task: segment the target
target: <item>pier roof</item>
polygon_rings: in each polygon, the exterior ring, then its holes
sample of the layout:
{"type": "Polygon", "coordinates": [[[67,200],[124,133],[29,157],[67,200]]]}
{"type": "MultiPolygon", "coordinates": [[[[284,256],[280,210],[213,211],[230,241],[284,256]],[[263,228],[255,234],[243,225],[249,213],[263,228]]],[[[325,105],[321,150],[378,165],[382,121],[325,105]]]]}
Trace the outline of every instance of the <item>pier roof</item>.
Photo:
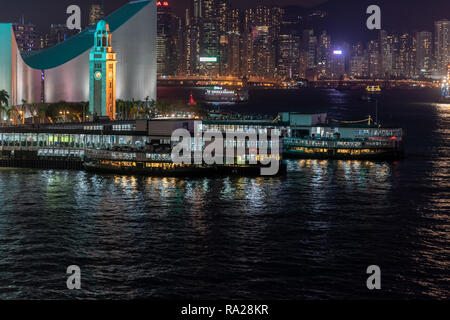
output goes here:
{"type": "Polygon", "coordinates": [[[266,120],[268,121],[260,120],[202,120],[203,124],[211,125],[228,125],[259,126],[278,127],[283,126],[285,125],[279,122],[273,122],[273,120],[266,120]]]}

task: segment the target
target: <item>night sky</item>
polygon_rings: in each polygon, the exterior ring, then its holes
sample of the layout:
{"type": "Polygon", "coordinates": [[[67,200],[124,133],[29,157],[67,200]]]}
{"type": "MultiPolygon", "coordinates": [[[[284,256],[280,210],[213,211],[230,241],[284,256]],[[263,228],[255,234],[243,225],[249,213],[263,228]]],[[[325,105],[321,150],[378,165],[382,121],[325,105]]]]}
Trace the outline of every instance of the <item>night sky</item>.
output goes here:
{"type": "MultiPolygon", "coordinates": [[[[382,27],[390,31],[411,31],[424,30],[433,31],[433,21],[444,18],[450,19],[450,0],[428,0],[424,1],[416,0],[325,0],[230,0],[232,6],[238,8],[252,7],[259,4],[284,6],[291,5],[296,5],[305,7],[318,5],[327,9],[330,13],[328,29],[334,38],[338,40],[352,41],[373,37],[376,32],[365,29],[365,22],[367,18],[365,12],[368,5],[377,4],[382,8],[382,27]]],[[[83,25],[86,25],[90,0],[20,0],[10,1],[2,0],[2,8],[0,15],[0,22],[11,22],[18,21],[22,14],[25,16],[25,21],[35,23],[41,31],[46,31],[51,23],[65,23],[67,16],[65,12],[67,7],[72,4],[77,4],[81,7],[83,15],[83,25]]],[[[191,0],[171,0],[171,4],[179,15],[183,14],[185,8],[191,5],[191,0]]],[[[127,0],[104,0],[106,13],[110,13],[127,2],[127,0]]]]}

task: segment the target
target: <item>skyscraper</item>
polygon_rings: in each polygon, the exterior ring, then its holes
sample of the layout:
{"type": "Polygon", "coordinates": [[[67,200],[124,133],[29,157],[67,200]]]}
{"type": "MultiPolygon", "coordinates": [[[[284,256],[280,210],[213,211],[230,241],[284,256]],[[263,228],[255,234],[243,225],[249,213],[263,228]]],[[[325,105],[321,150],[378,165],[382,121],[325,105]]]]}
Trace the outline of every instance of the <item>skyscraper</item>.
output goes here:
{"type": "Polygon", "coordinates": [[[245,29],[241,36],[240,47],[240,69],[242,75],[248,77],[253,74],[253,36],[252,32],[245,29]]]}
{"type": "Polygon", "coordinates": [[[350,76],[356,78],[360,78],[367,77],[367,68],[368,70],[367,63],[367,56],[363,54],[359,55],[355,55],[351,57],[350,62],[350,76]]]}
{"type": "Polygon", "coordinates": [[[316,67],[317,49],[317,47],[318,41],[316,36],[314,36],[314,31],[312,30],[304,30],[303,33],[303,43],[302,47],[305,53],[306,61],[306,68],[308,69],[312,69],[316,67]]]}
{"type": "Polygon", "coordinates": [[[417,73],[422,75],[428,73],[432,70],[433,54],[432,47],[433,49],[433,41],[432,32],[423,31],[421,32],[417,32],[416,37],[416,50],[417,54],[416,59],[416,63],[417,73]]]}
{"type": "Polygon", "coordinates": [[[390,77],[393,73],[394,57],[394,37],[386,32],[385,30],[381,30],[379,35],[380,47],[380,76],[386,77],[390,77]]]}
{"type": "Polygon", "coordinates": [[[220,52],[219,45],[220,37],[218,27],[217,20],[213,18],[205,18],[201,24],[200,33],[200,50],[199,54],[200,64],[200,73],[204,75],[218,75],[219,71],[219,63],[221,63],[220,56],[220,52]]]}
{"type": "Polygon", "coordinates": [[[241,43],[240,34],[237,32],[231,32],[227,34],[228,41],[226,54],[227,64],[226,75],[230,75],[237,76],[241,75],[241,68],[240,66],[241,58],[240,54],[241,50],[241,43]]]}
{"type": "Polygon", "coordinates": [[[207,19],[214,18],[216,17],[217,9],[217,1],[219,0],[194,0],[194,18],[203,18],[207,19]]]}
{"type": "Polygon", "coordinates": [[[169,1],[165,1],[163,2],[157,2],[157,46],[156,50],[157,54],[157,72],[158,76],[165,75],[175,75],[177,70],[177,37],[179,34],[179,22],[176,16],[172,13],[169,1]]]}
{"type": "Polygon", "coordinates": [[[281,78],[294,79],[300,77],[300,37],[296,35],[291,33],[292,34],[282,34],[279,36],[278,57],[278,62],[277,73],[281,78]]]}
{"type": "Polygon", "coordinates": [[[363,78],[368,77],[368,51],[364,49],[362,43],[358,42],[352,46],[350,59],[349,60],[349,76],[357,78],[363,78]]]}
{"type": "Polygon", "coordinates": [[[39,49],[40,45],[39,44],[36,30],[36,26],[30,23],[26,24],[23,16],[20,22],[12,24],[13,28],[15,34],[18,47],[20,51],[31,51],[39,49]]]}
{"type": "Polygon", "coordinates": [[[241,39],[240,16],[240,12],[237,8],[233,10],[228,10],[226,17],[226,35],[227,40],[226,51],[226,69],[223,71],[228,75],[238,76],[241,75],[241,39]]]}
{"type": "Polygon", "coordinates": [[[103,0],[91,0],[89,15],[89,25],[96,25],[99,21],[103,19],[104,15],[104,5],[103,0]]]}
{"type": "MultiPolygon", "coordinates": [[[[283,10],[279,8],[270,8],[263,6],[259,6],[255,9],[246,9],[244,16],[244,31],[247,44],[252,45],[251,54],[252,54],[251,63],[251,71],[252,75],[264,77],[273,77],[277,65],[276,58],[278,39],[280,32],[283,14],[283,10]]],[[[246,51],[249,53],[250,49],[246,51]]]]}
{"type": "Polygon", "coordinates": [[[364,48],[361,42],[358,42],[352,46],[352,56],[363,56],[364,52],[364,48]]]}
{"type": "Polygon", "coordinates": [[[399,41],[399,57],[401,69],[401,77],[410,79],[414,77],[416,73],[416,39],[408,33],[405,33],[400,36],[399,41]]]}
{"type": "Polygon", "coordinates": [[[191,23],[186,26],[186,75],[196,75],[198,72],[199,64],[200,42],[200,31],[198,23],[191,23]]]}
{"type": "Polygon", "coordinates": [[[377,41],[373,40],[369,42],[368,49],[368,76],[371,78],[379,78],[381,75],[380,53],[380,45],[379,41],[377,41]]]}
{"type": "Polygon", "coordinates": [[[75,30],[71,30],[67,28],[67,25],[63,24],[51,24],[49,32],[41,37],[41,43],[40,48],[43,49],[47,48],[52,47],[66,40],[72,36],[78,33],[78,30],[74,29],[75,30]]]}
{"type": "Polygon", "coordinates": [[[221,60],[220,56],[221,52],[220,49],[221,25],[218,14],[220,7],[223,11],[223,5],[219,7],[219,0],[194,0],[194,18],[191,25],[193,29],[198,29],[199,33],[198,40],[197,65],[197,69],[200,74],[207,75],[218,75],[219,73],[221,60]]]}
{"type": "Polygon", "coordinates": [[[268,77],[272,76],[274,74],[275,66],[275,62],[274,47],[270,35],[269,26],[256,26],[253,30],[253,36],[254,34],[253,43],[253,71],[255,76],[268,77]]]}
{"type": "Polygon", "coordinates": [[[345,75],[345,70],[346,50],[343,50],[341,46],[334,48],[331,55],[330,68],[330,74],[331,78],[335,79],[339,79],[345,75]]]}
{"type": "Polygon", "coordinates": [[[221,35],[225,34],[228,30],[228,17],[231,12],[230,9],[229,4],[227,0],[216,0],[216,5],[215,3],[216,8],[216,12],[218,25],[219,32],[221,35]]]}
{"type": "Polygon", "coordinates": [[[326,77],[330,73],[331,55],[331,36],[327,35],[325,31],[323,31],[318,40],[317,55],[316,60],[318,69],[319,77],[326,77]]]}
{"type": "Polygon", "coordinates": [[[435,22],[435,52],[436,64],[437,70],[440,75],[446,75],[447,71],[448,64],[450,64],[450,20],[443,20],[435,22]]]}

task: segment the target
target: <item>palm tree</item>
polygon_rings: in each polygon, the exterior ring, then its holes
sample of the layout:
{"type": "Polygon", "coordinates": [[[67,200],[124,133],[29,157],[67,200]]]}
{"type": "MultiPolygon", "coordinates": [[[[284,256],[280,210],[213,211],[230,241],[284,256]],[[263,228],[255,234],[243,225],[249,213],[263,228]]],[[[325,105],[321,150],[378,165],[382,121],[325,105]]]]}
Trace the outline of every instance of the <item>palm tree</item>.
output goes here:
{"type": "Polygon", "coordinates": [[[78,104],[74,107],[72,107],[70,112],[73,117],[71,117],[80,123],[84,122],[83,121],[84,113],[84,107],[83,103],[79,103],[81,104],[78,104]]]}
{"type": "Polygon", "coordinates": [[[9,96],[8,92],[5,90],[0,90],[0,105],[7,105],[10,97],[9,96]]]}
{"type": "Polygon", "coordinates": [[[117,111],[117,112],[119,115],[119,120],[125,120],[124,117],[125,106],[125,102],[119,99],[119,100],[116,101],[117,111]]]}
{"type": "Polygon", "coordinates": [[[152,108],[146,105],[141,105],[139,108],[139,115],[142,117],[147,119],[151,118],[152,114],[152,108]]]}
{"type": "Polygon", "coordinates": [[[3,114],[6,113],[7,109],[7,108],[6,104],[5,106],[2,104],[0,104],[0,123],[3,123],[4,121],[3,114]]]}
{"type": "Polygon", "coordinates": [[[136,121],[138,108],[137,103],[138,102],[133,99],[132,100],[132,108],[133,110],[132,117],[134,121],[135,119],[136,121]]]}
{"type": "Polygon", "coordinates": [[[3,113],[7,111],[6,106],[8,105],[9,99],[9,95],[7,91],[5,90],[0,90],[0,121],[3,122],[3,113]]]}
{"type": "Polygon", "coordinates": [[[19,110],[19,119],[20,119],[22,124],[26,123],[25,122],[25,117],[27,102],[27,101],[28,100],[22,99],[22,105],[19,110]]]}
{"type": "Polygon", "coordinates": [[[125,102],[124,101],[125,114],[126,116],[124,120],[129,120],[133,118],[133,110],[134,106],[133,102],[129,101],[125,102]]]}
{"type": "Polygon", "coordinates": [[[89,114],[89,102],[79,102],[81,103],[74,105],[76,106],[70,106],[71,111],[73,112],[76,118],[79,122],[85,122],[89,114]]]}
{"type": "Polygon", "coordinates": [[[47,115],[48,107],[49,109],[48,105],[44,105],[40,107],[38,112],[39,122],[41,123],[45,123],[45,119],[47,115]]]}
{"type": "Polygon", "coordinates": [[[30,112],[32,116],[32,123],[35,124],[35,117],[38,116],[39,107],[38,106],[36,103],[32,103],[34,104],[31,104],[30,108],[30,112]]]}
{"type": "Polygon", "coordinates": [[[145,105],[143,101],[139,100],[135,102],[136,104],[136,114],[140,119],[144,117],[145,117],[145,105]]]}
{"type": "Polygon", "coordinates": [[[172,112],[175,108],[167,102],[163,101],[157,101],[159,102],[155,102],[155,108],[158,113],[166,116],[172,113],[172,112]]]}
{"type": "Polygon", "coordinates": [[[89,103],[87,102],[83,102],[81,103],[82,109],[82,119],[81,123],[82,122],[86,121],[87,115],[88,117],[89,109],[89,103]]]}
{"type": "Polygon", "coordinates": [[[6,107],[6,113],[8,120],[9,123],[12,119],[14,124],[15,112],[15,108],[11,106],[7,106],[9,107],[6,107]]]}
{"type": "Polygon", "coordinates": [[[20,118],[20,112],[21,110],[19,106],[12,106],[10,110],[9,111],[10,118],[12,118],[12,121],[13,125],[17,125],[20,118]]]}

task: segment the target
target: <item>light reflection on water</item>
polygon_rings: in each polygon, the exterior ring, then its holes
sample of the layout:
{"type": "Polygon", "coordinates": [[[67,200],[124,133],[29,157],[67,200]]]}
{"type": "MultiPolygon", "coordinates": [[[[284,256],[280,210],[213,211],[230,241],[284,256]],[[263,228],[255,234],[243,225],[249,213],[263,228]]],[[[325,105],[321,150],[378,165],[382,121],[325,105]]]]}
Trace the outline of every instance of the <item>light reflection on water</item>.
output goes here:
{"type": "MultiPolygon", "coordinates": [[[[198,287],[182,289],[187,294],[205,294],[210,297],[235,295],[233,289],[211,293],[207,288],[211,273],[218,268],[219,274],[230,281],[232,276],[263,279],[261,285],[274,277],[283,283],[283,271],[297,277],[292,288],[283,284],[283,292],[294,297],[315,296],[314,292],[322,290],[321,296],[341,295],[365,294],[363,289],[342,293],[354,282],[347,277],[366,262],[380,260],[395,266],[395,275],[387,279],[393,283],[392,296],[401,296],[403,288],[411,285],[426,289],[421,294],[442,296],[446,292],[434,281],[422,282],[424,265],[433,270],[446,267],[441,257],[450,253],[441,247],[443,240],[448,241],[448,223],[436,228],[435,222],[443,223],[448,215],[435,210],[448,210],[448,201],[430,194],[433,205],[424,207],[420,205],[426,201],[408,203],[396,192],[398,179],[405,178],[401,171],[405,163],[377,163],[362,161],[293,160],[288,162],[289,176],[280,178],[239,178],[189,179],[104,176],[78,172],[1,169],[0,174],[0,190],[3,206],[0,218],[0,255],[11,259],[1,263],[2,269],[15,270],[12,262],[25,246],[36,247],[38,243],[51,246],[40,246],[38,252],[30,252],[21,259],[32,263],[36,257],[49,263],[48,270],[60,268],[63,261],[69,262],[74,252],[91,273],[85,276],[92,285],[89,297],[99,297],[131,291],[138,297],[148,297],[147,287],[136,285],[146,267],[156,274],[168,267],[164,286],[153,288],[156,296],[174,295],[165,289],[168,284],[183,281],[179,268],[197,277],[198,287]],[[399,280],[403,269],[418,273],[417,279],[399,280]],[[320,277],[329,277],[330,283],[310,283],[317,275],[313,270],[321,270],[320,277]],[[120,285],[112,281],[114,277],[131,280],[120,285]],[[312,286],[312,291],[298,287],[303,281],[312,286]],[[67,248],[62,252],[54,251],[60,244],[67,248]],[[12,201],[19,195],[27,201],[12,201]],[[342,269],[346,275],[342,277],[335,273],[342,269]],[[280,272],[277,276],[273,275],[274,268],[280,272]],[[301,272],[306,269],[307,280],[301,272]],[[95,272],[101,269],[101,277],[95,272]],[[422,216],[429,210],[431,215],[422,216]]],[[[240,284],[242,297],[265,297],[282,295],[276,284],[263,294],[250,282],[240,284]]],[[[31,291],[38,295],[51,291],[51,286],[37,280],[42,288],[31,291]]],[[[12,297],[5,291],[6,283],[4,279],[0,284],[0,297],[12,297]]],[[[64,296],[62,291],[55,290],[53,297],[64,296]]],[[[25,283],[19,282],[12,286],[18,290],[25,283]]],[[[410,288],[412,296],[418,295],[414,288],[410,288]]],[[[433,174],[429,174],[429,183],[433,184],[433,174]]],[[[30,297],[22,291],[19,297],[30,297]]],[[[21,274],[12,272],[11,277],[21,274]]]]}
{"type": "MultiPolygon", "coordinates": [[[[293,160],[287,162],[289,174],[285,177],[269,178],[250,178],[240,177],[192,179],[98,175],[81,172],[17,169],[0,169],[0,298],[178,298],[231,299],[384,298],[450,297],[448,271],[450,258],[449,191],[448,130],[449,112],[446,106],[419,103],[404,105],[395,103],[399,113],[392,118],[405,120],[408,137],[407,159],[396,162],[293,160]],[[68,292],[65,288],[65,267],[74,264],[81,265],[83,272],[83,292],[68,292]],[[380,264],[383,274],[383,289],[381,293],[368,292],[365,286],[367,265],[380,264]]],[[[345,94],[338,94],[346,103],[332,107],[352,109],[345,94]]]]}

